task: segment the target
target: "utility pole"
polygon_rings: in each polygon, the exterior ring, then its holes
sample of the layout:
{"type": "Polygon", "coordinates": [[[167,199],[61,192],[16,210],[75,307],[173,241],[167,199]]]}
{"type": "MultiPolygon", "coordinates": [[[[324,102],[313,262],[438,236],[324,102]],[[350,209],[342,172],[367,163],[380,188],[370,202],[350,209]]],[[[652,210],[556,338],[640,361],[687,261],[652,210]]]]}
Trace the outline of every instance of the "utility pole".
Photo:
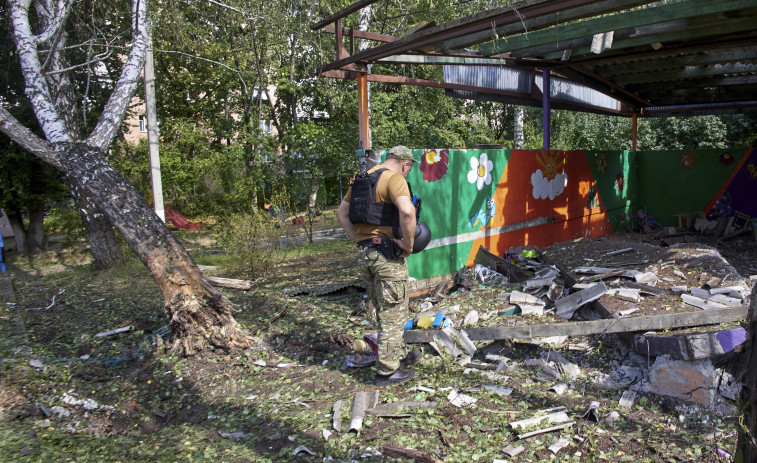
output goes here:
{"type": "Polygon", "coordinates": [[[150,169],[154,208],[156,213],[161,220],[165,223],[165,211],[163,201],[161,174],[160,167],[157,117],[156,113],[155,92],[154,69],[152,42],[152,27],[150,26],[148,34],[149,43],[147,48],[144,72],[145,88],[145,97],[147,124],[148,144],[148,150],[150,162],[150,169]]]}

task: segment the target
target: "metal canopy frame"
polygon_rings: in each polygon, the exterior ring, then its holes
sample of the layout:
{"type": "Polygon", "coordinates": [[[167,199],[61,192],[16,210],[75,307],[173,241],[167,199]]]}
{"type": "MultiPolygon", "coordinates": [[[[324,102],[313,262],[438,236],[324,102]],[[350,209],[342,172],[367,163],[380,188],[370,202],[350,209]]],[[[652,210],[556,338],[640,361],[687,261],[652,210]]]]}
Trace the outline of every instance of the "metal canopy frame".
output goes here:
{"type": "MultiPolygon", "coordinates": [[[[417,29],[399,38],[342,28],[341,20],[348,15],[379,0],[363,0],[311,26],[315,30],[333,23],[326,31],[336,34],[336,59],[318,70],[322,76],[340,78],[360,78],[367,86],[367,81],[443,87],[450,93],[456,91],[475,92],[477,99],[501,99],[504,91],[465,84],[419,80],[387,75],[367,74],[368,66],[375,63],[412,65],[479,66],[482,72],[496,72],[497,67],[510,66],[530,68],[534,77],[540,75],[546,82],[555,77],[567,79],[616,99],[621,103],[618,110],[567,103],[558,105],[567,109],[627,116],[665,116],[687,114],[732,113],[757,110],[757,0],[682,0],[672,3],[631,0],[524,0],[438,25],[417,29]],[[381,42],[373,47],[355,53],[355,38],[381,42]],[[350,53],[343,46],[343,37],[350,38],[350,53]]],[[[515,96],[534,106],[545,106],[550,99],[533,90],[515,96]]]]}

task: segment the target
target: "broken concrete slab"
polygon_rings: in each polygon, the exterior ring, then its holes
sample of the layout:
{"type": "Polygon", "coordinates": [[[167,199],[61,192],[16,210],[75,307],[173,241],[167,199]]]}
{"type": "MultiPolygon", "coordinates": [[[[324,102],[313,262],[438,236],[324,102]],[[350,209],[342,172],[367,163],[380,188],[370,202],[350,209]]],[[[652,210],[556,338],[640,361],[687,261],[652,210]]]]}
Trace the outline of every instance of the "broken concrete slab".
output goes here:
{"type": "Polygon", "coordinates": [[[560,317],[566,319],[570,319],[578,308],[600,297],[607,291],[607,287],[602,283],[598,283],[591,287],[577,292],[573,294],[566,296],[555,302],[556,314],[560,317]]]}
{"type": "Polygon", "coordinates": [[[715,369],[709,360],[696,360],[690,361],[673,359],[668,356],[659,356],[651,367],[649,373],[649,381],[644,387],[645,392],[668,396],[709,406],[716,406],[718,395],[717,390],[720,373],[715,369]]]}

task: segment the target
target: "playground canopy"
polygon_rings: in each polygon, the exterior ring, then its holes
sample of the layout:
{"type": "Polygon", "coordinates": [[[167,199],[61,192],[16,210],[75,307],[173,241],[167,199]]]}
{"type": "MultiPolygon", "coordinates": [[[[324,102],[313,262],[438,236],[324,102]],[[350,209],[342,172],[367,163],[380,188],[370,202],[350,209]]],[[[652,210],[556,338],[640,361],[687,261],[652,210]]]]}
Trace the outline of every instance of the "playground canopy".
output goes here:
{"type": "Polygon", "coordinates": [[[358,79],[358,92],[367,81],[386,82],[444,88],[450,96],[501,101],[506,103],[628,116],[670,116],[684,114],[732,113],[755,110],[757,85],[757,0],[684,0],[666,3],[634,0],[523,0],[442,24],[421,24],[399,38],[341,27],[342,19],[377,0],[362,0],[311,25],[312,29],[322,29],[336,35],[336,60],[323,66],[319,71],[324,77],[358,79]],[[370,74],[369,64],[445,65],[445,81],[414,79],[398,75],[370,74]],[[356,52],[355,39],[368,40],[379,45],[356,52]],[[344,38],[349,38],[349,53],[344,45],[344,38]],[[544,81],[550,90],[544,95],[544,81]]]}

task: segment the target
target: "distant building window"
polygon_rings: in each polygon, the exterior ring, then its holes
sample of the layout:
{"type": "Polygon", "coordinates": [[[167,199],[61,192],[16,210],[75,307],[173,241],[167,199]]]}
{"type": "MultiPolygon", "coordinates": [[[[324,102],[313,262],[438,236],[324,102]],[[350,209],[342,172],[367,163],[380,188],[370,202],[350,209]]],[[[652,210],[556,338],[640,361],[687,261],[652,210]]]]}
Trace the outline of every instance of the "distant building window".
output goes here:
{"type": "Polygon", "coordinates": [[[261,125],[261,129],[264,133],[269,134],[272,132],[272,128],[271,121],[263,120],[261,120],[260,127],[261,125]]]}
{"type": "Polygon", "coordinates": [[[142,132],[147,132],[147,123],[146,116],[144,115],[140,115],[139,118],[139,131],[142,132]]]}

